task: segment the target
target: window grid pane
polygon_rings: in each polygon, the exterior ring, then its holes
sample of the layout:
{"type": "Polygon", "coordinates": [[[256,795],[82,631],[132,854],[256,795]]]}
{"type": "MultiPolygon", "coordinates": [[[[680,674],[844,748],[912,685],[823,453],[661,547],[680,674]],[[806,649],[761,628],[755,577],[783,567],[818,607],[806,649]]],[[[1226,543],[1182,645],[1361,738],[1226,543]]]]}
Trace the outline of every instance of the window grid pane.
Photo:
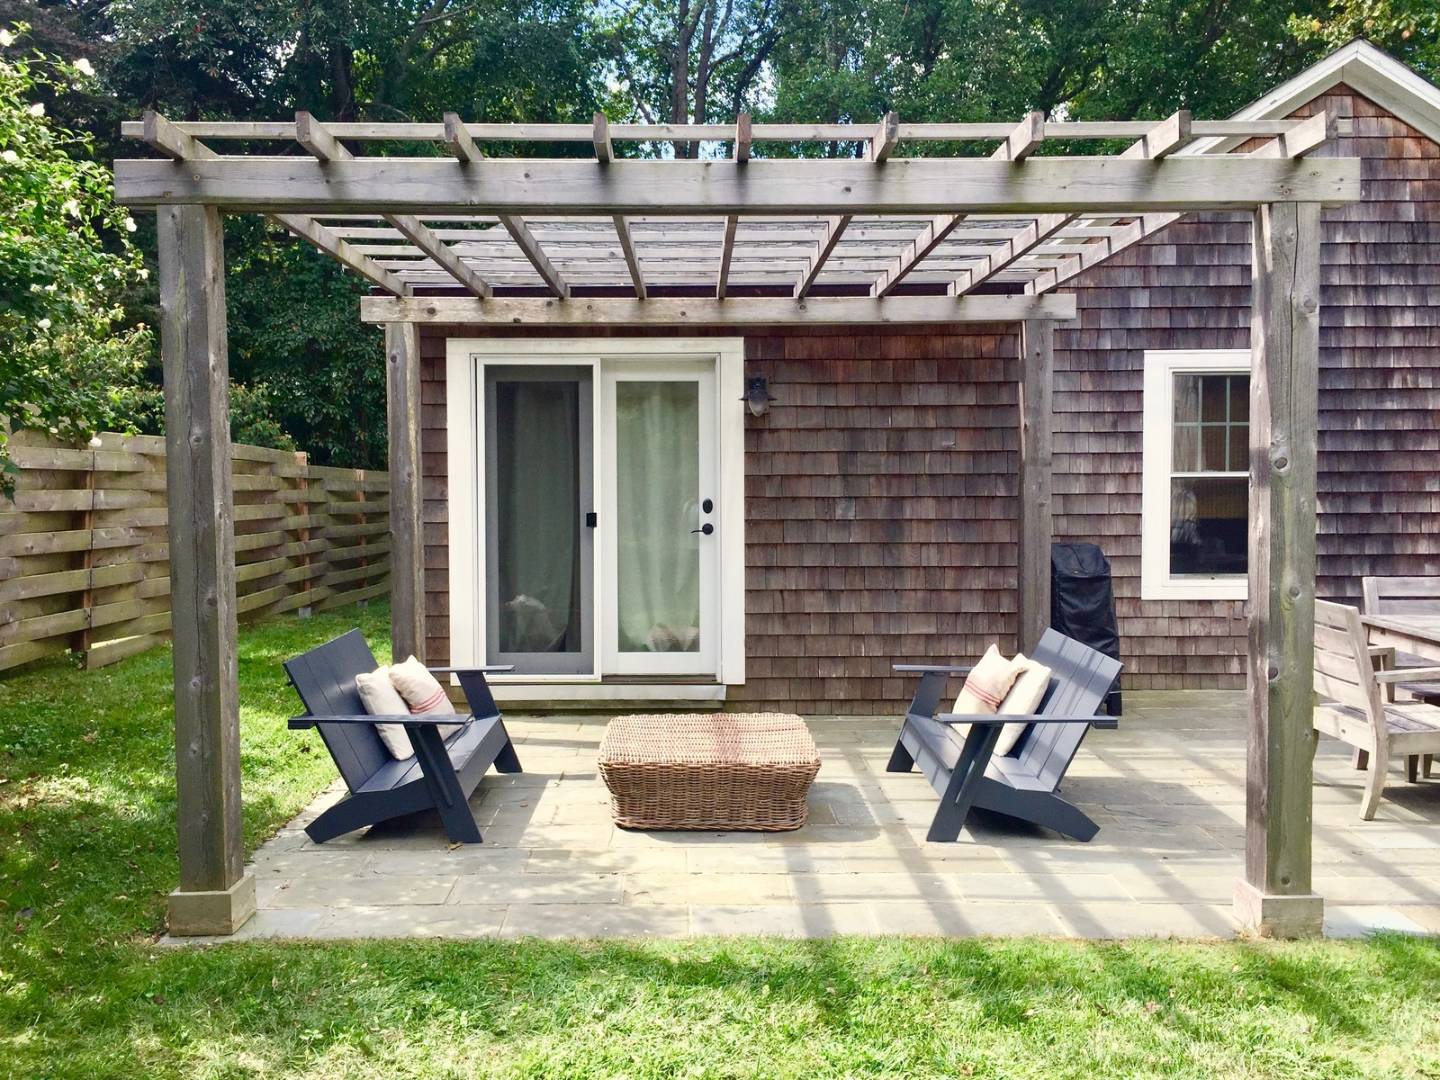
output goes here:
{"type": "Polygon", "coordinates": [[[1170,570],[1172,576],[1244,575],[1247,568],[1248,476],[1248,459],[1249,373],[1176,373],[1173,385],[1171,491],[1170,570]]]}

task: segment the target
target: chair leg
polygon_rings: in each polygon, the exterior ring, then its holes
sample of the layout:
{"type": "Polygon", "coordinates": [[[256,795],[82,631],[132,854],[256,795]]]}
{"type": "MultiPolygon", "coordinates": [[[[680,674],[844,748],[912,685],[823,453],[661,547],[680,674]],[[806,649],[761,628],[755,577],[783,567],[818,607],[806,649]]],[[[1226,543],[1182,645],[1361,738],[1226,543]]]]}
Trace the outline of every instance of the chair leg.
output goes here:
{"type": "Polygon", "coordinates": [[[1362,819],[1368,821],[1374,818],[1384,788],[1389,761],[1377,753],[1371,756],[1370,773],[1361,805],[1360,815],[1362,819]]]}
{"type": "Polygon", "coordinates": [[[507,731],[505,744],[497,754],[494,761],[495,770],[500,773],[519,773],[523,771],[516,751],[513,744],[509,737],[507,731]]]}
{"type": "Polygon", "coordinates": [[[1410,783],[1419,783],[1420,760],[1420,756],[1415,754],[1406,755],[1406,780],[1410,783]]]}
{"type": "Polygon", "coordinates": [[[913,757],[903,744],[904,726],[898,738],[886,766],[886,771],[896,773],[907,773],[912,771],[915,762],[913,757]]]}
{"type": "Polygon", "coordinates": [[[1356,747],[1353,752],[1352,763],[1355,770],[1360,771],[1364,771],[1367,767],[1369,760],[1369,751],[1356,747]]]}
{"type": "Polygon", "coordinates": [[[453,843],[482,843],[482,837],[466,799],[448,752],[434,726],[406,725],[425,783],[448,838],[453,843]]]}
{"type": "Polygon", "coordinates": [[[1433,776],[1434,755],[1426,754],[1422,756],[1422,774],[1424,778],[1428,779],[1433,776]]]}

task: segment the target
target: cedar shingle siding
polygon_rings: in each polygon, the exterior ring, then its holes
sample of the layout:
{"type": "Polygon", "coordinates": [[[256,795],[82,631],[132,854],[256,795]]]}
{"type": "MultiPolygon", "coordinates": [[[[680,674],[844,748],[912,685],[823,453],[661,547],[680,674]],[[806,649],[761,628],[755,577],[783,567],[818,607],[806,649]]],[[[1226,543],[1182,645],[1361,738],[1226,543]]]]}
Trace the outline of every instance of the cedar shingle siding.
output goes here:
{"type": "MultiPolygon", "coordinates": [[[[1368,100],[1340,86],[1295,115],[1326,109],[1354,120],[1353,134],[1321,152],[1362,158],[1363,201],[1323,213],[1318,594],[1357,604],[1362,574],[1440,574],[1440,303],[1440,147],[1368,100]]],[[[1098,541],[1113,562],[1127,685],[1136,688],[1243,687],[1246,632],[1242,601],[1140,601],[1140,508],[1143,351],[1150,349],[1249,348],[1250,216],[1214,214],[1183,220],[1076,280],[1079,324],[1058,327],[1056,337],[1055,538],[1098,541]]]]}
{"type": "MultiPolygon", "coordinates": [[[[765,418],[746,418],[746,606],[747,684],[730,690],[728,702],[737,707],[857,714],[890,709],[907,694],[907,685],[889,670],[894,661],[976,656],[995,639],[1013,648],[1016,557],[1015,541],[1017,337],[1000,327],[936,327],[899,331],[835,329],[767,333],[746,338],[747,376],[766,375],[777,402],[765,418]]],[[[427,640],[431,658],[448,657],[448,564],[445,485],[444,337],[463,328],[437,328],[422,334],[424,427],[427,640]]]]}
{"type": "MultiPolygon", "coordinates": [[[[747,338],[746,375],[765,375],[778,402],[767,417],[746,420],[747,684],[729,692],[732,706],[846,713],[894,712],[910,688],[888,670],[893,660],[973,660],[992,641],[1014,648],[1017,337],[1005,328],[939,327],[902,330],[859,329],[760,331],[747,338]]],[[[1440,574],[1440,148],[1364,98],[1340,88],[1314,104],[1355,118],[1354,134],[1325,151],[1364,158],[1365,201],[1325,215],[1322,279],[1319,595],[1357,601],[1361,574],[1440,574]]],[[[1097,541],[1113,564],[1128,687],[1215,688],[1244,685],[1245,624],[1241,602],[1142,602],[1139,598],[1142,369],[1146,349],[1249,347],[1249,216],[1209,215],[1181,222],[1075,280],[1081,319],[1056,333],[1055,538],[1097,541]]],[[[449,655],[445,481],[444,338],[466,329],[435,327],[422,331],[426,580],[429,651],[436,663],[449,655]]]]}

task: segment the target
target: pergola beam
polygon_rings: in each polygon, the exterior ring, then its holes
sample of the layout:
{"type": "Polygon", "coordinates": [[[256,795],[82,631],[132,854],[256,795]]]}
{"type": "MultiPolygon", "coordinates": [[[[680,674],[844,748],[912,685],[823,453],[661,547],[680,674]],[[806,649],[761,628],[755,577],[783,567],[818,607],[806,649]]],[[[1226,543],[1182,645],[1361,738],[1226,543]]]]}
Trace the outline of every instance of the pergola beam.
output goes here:
{"type": "MultiPolygon", "coordinates": [[[[496,123],[466,123],[466,131],[475,140],[502,142],[586,143],[592,140],[592,126],[578,123],[496,123]]],[[[897,128],[897,140],[911,142],[1004,141],[1012,136],[1015,124],[1002,121],[979,122],[900,123],[897,128]]],[[[797,143],[812,142],[867,142],[873,135],[867,126],[848,123],[753,124],[752,137],[755,142],[797,143]]],[[[327,126],[336,137],[358,142],[377,141],[447,142],[448,138],[442,122],[333,122],[327,126]]],[[[609,127],[614,141],[653,142],[725,141],[733,137],[732,124],[616,124],[609,127]]],[[[201,120],[177,122],[181,129],[197,139],[286,140],[293,138],[293,126],[282,121],[245,121],[201,120]]],[[[1154,121],[1046,121],[1042,130],[1045,139],[1092,140],[1137,139],[1146,136],[1154,121]]],[[[1194,138],[1223,139],[1273,138],[1295,127],[1295,119],[1257,119],[1194,121],[1194,138]]],[[[123,137],[140,138],[142,123],[127,121],[120,125],[123,137]]]]}
{"type": "Polygon", "coordinates": [[[1174,155],[1159,162],[1098,158],[1037,157],[1021,163],[968,159],[892,159],[881,169],[869,162],[833,160],[669,161],[625,160],[603,166],[586,161],[490,159],[478,170],[447,159],[358,159],[325,163],[281,158],[221,158],[194,161],[120,160],[115,167],[117,201],[130,205],[204,204],[236,211],[334,213],[492,213],[511,216],[563,213],[584,215],[645,214],[662,216],[895,214],[978,213],[1145,213],[1159,210],[1242,209],[1285,199],[1330,203],[1354,201],[1361,194],[1358,159],[1277,159],[1174,155]]]}
{"type": "Polygon", "coordinates": [[[562,298],[569,297],[570,287],[558,270],[554,267],[520,216],[501,214],[500,222],[553,294],[562,298]]]}
{"type": "Polygon", "coordinates": [[[466,163],[482,160],[483,156],[471,135],[456,113],[448,112],[444,114],[445,139],[453,156],[459,161],[466,163]]]}
{"type": "Polygon", "coordinates": [[[475,296],[488,297],[492,292],[490,285],[454,251],[448,247],[426,226],[416,217],[409,215],[388,215],[387,220],[400,233],[434,262],[475,296]]]}
{"type": "Polygon", "coordinates": [[[964,295],[1008,268],[1018,260],[1030,254],[1037,247],[1076,219],[1073,215],[1042,215],[1018,234],[1009,238],[977,268],[970,271],[963,285],[957,283],[956,295],[964,295]]]}
{"type": "Polygon", "coordinates": [[[338,237],[329,229],[312,218],[303,215],[275,214],[269,218],[348,268],[360,274],[377,286],[397,296],[408,295],[409,287],[396,274],[382,267],[372,258],[358,252],[346,241],[338,237]]]}
{"type": "Polygon", "coordinates": [[[804,299],[813,287],[827,260],[831,257],[852,219],[852,215],[837,215],[824,220],[825,231],[796,289],[795,295],[797,299],[804,299]]]}
{"type": "Polygon", "coordinates": [[[899,128],[898,115],[892,111],[886,113],[876,127],[870,139],[866,155],[871,162],[882,163],[888,160],[898,142],[899,128]]]}
{"type": "MultiPolygon", "coordinates": [[[[890,296],[904,279],[929,255],[936,249],[965,218],[964,214],[941,214],[933,217],[912,240],[909,248],[902,251],[881,274],[872,287],[872,296],[890,296]]],[[[1033,110],[1010,134],[1004,143],[991,154],[992,160],[1016,162],[1025,160],[1040,144],[1044,137],[1044,114],[1033,110]]]]}
{"type": "Polygon", "coordinates": [[[887,298],[847,297],[801,300],[782,297],[748,297],[741,303],[708,297],[678,298],[574,298],[563,300],[532,297],[496,297],[482,302],[474,298],[441,296],[395,298],[362,297],[361,317],[364,322],[386,324],[404,322],[507,325],[568,326],[667,325],[708,324],[734,326],[847,324],[872,325],[919,323],[988,323],[1040,319],[1063,320],[1075,318],[1076,304],[1071,296],[974,295],[960,299],[943,296],[903,296],[887,298]]]}
{"type": "MultiPolygon", "coordinates": [[[[402,214],[386,214],[384,219],[468,291],[479,297],[488,297],[491,291],[489,285],[457,255],[448,248],[415,216],[402,214]]],[[[296,114],[296,140],[319,162],[329,164],[354,160],[353,156],[326,127],[307,112],[301,111],[296,114]]],[[[331,242],[331,238],[305,235],[307,239],[323,250],[328,250],[320,241],[331,242]]],[[[276,217],[293,230],[304,219],[276,217]]],[[[376,282],[391,291],[396,291],[384,282],[376,282]]],[[[315,228],[323,233],[324,227],[312,222],[315,228]]],[[[356,265],[357,270],[371,276],[366,270],[356,265]]],[[[400,296],[407,291],[402,283],[400,296]]]]}

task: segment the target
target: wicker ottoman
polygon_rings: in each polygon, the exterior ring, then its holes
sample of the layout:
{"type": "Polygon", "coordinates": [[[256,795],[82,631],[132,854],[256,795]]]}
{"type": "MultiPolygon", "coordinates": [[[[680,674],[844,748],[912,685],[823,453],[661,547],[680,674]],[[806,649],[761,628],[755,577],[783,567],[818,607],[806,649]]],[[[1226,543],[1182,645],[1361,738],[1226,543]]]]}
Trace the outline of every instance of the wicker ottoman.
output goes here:
{"type": "Polygon", "coordinates": [[[610,721],[599,751],[599,771],[610,793],[614,822],[622,827],[655,830],[735,830],[780,831],[798,829],[807,819],[806,794],[821,765],[815,744],[801,717],[787,714],[717,714],[626,715],[610,721]]]}

